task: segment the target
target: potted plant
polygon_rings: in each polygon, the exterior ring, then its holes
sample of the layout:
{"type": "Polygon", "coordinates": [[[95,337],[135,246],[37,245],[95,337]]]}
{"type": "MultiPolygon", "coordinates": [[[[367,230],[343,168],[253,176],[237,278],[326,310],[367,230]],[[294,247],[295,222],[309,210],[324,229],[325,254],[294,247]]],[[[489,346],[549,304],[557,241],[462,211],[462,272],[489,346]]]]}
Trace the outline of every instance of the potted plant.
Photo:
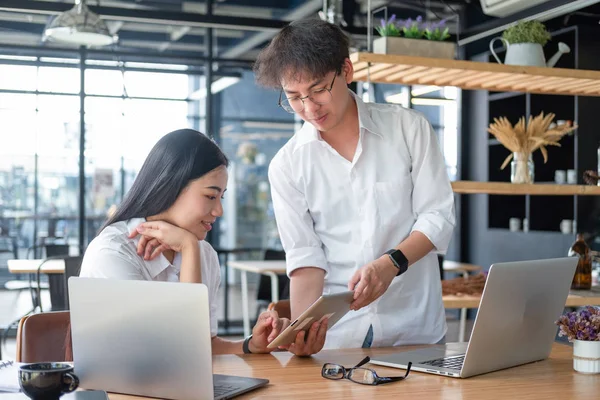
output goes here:
{"type": "Polygon", "coordinates": [[[501,37],[494,38],[490,43],[490,50],[492,54],[499,63],[502,63],[493,48],[495,41],[499,40],[503,42],[506,48],[506,54],[504,63],[510,65],[519,65],[545,67],[553,67],[556,63],[562,54],[570,52],[570,48],[566,44],[562,42],[558,44],[558,51],[546,64],[543,48],[552,37],[544,25],[538,21],[532,20],[530,21],[521,21],[505,30],[501,37]]]}
{"type": "Polygon", "coordinates": [[[560,337],[567,336],[568,340],[573,343],[573,366],[576,371],[584,373],[600,373],[600,308],[588,306],[578,311],[570,312],[566,315],[562,315],[555,323],[560,327],[559,334],[560,337]]]}
{"type": "Polygon", "coordinates": [[[445,20],[432,23],[423,22],[421,15],[415,19],[400,20],[396,21],[396,16],[392,15],[388,20],[382,19],[379,26],[375,28],[381,37],[373,40],[373,52],[381,54],[391,54],[454,59],[455,55],[455,43],[445,41],[450,37],[448,28],[445,20]]]}

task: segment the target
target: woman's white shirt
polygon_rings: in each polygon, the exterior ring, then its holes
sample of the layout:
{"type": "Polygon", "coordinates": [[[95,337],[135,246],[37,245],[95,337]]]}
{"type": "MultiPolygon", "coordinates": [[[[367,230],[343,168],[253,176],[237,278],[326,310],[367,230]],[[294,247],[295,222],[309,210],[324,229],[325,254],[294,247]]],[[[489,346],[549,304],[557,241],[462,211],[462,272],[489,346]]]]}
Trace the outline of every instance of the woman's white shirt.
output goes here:
{"type": "MultiPolygon", "coordinates": [[[[142,218],[126,220],[112,224],[105,228],[87,247],[79,276],[84,277],[103,278],[127,280],[136,280],[178,282],[181,264],[181,253],[176,253],[172,265],[162,254],[152,260],[145,260],[137,254],[137,245],[140,239],[139,235],[133,239],[128,238],[129,233],[146,220],[142,218]]],[[[220,283],[220,266],[217,253],[207,241],[199,241],[202,281],[207,286],[209,294],[211,337],[217,336],[217,328],[218,290],[220,283]]]]}

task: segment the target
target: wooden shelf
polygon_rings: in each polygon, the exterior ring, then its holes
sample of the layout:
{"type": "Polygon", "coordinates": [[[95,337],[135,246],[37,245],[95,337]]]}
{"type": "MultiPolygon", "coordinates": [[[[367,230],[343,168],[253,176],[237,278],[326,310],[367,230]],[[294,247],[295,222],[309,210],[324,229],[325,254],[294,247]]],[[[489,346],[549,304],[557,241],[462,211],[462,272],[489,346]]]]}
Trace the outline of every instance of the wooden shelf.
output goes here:
{"type": "Polygon", "coordinates": [[[351,54],[350,58],[354,65],[354,80],[381,83],[433,85],[440,86],[453,86],[465,89],[476,89],[492,91],[502,91],[565,95],[600,96],[600,71],[537,67],[513,66],[491,63],[433,58],[378,54],[361,52],[351,54]]]}
{"type": "MultiPolygon", "coordinates": [[[[568,307],[577,307],[589,305],[600,305],[600,295],[595,289],[597,286],[592,288],[592,290],[582,295],[583,291],[571,291],[567,298],[565,306],[568,307]]],[[[443,301],[444,307],[449,309],[464,308],[478,308],[480,303],[481,297],[480,295],[443,295],[443,301]]]]}
{"type": "Polygon", "coordinates": [[[570,185],[566,184],[562,185],[554,184],[514,184],[507,182],[487,182],[465,181],[455,181],[451,183],[454,192],[462,194],[482,194],[505,195],[540,195],[561,196],[584,195],[600,195],[600,187],[588,185],[570,185]]]}

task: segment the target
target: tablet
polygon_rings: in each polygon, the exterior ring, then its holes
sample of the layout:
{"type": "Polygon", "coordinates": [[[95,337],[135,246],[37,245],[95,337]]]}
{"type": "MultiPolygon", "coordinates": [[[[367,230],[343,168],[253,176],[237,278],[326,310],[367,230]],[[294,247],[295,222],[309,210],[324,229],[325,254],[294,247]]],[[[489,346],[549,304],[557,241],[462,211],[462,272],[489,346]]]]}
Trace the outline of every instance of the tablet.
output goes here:
{"type": "Polygon", "coordinates": [[[350,305],[353,300],[354,291],[346,291],[339,293],[321,296],[266,347],[271,348],[275,348],[279,346],[290,344],[295,341],[297,335],[301,330],[308,331],[313,322],[328,318],[328,330],[337,323],[350,309],[350,305]]]}

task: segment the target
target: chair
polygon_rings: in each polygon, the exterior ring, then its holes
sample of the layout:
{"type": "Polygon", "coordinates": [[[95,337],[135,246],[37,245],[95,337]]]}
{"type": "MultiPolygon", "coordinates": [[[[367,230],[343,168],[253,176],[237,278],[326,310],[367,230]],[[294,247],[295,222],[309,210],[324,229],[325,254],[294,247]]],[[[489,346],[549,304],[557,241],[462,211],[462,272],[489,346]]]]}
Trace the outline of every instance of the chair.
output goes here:
{"type": "MultiPolygon", "coordinates": [[[[271,289],[271,278],[264,275],[260,275],[260,278],[257,293],[257,302],[256,319],[258,319],[260,312],[268,306],[272,298],[271,289]]],[[[289,279],[286,274],[278,274],[279,288],[279,299],[285,299],[289,298],[289,279]]],[[[280,250],[266,249],[264,255],[263,260],[285,260],[285,252],[280,250]]]]}
{"type": "MultiPolygon", "coordinates": [[[[34,274],[30,274],[28,279],[26,280],[21,279],[21,275],[16,277],[18,278],[9,280],[4,283],[3,289],[9,291],[15,291],[19,292],[19,296],[21,291],[28,290],[31,292],[32,299],[32,303],[36,304],[35,294],[33,291],[38,289],[38,284],[34,283],[32,279],[34,274]]],[[[12,249],[8,247],[4,246],[0,251],[0,252],[11,252],[14,259],[18,259],[18,247],[15,238],[10,238],[10,242],[12,249]]],[[[49,287],[48,283],[44,282],[39,283],[39,289],[48,289],[49,287]]],[[[6,240],[4,240],[4,244],[7,244],[6,240]]]]}
{"type": "Polygon", "coordinates": [[[58,312],[48,312],[29,315],[24,317],[20,320],[17,332],[16,353],[16,361],[26,363],[56,361],[67,361],[65,358],[65,344],[68,331],[70,327],[70,314],[67,310],[58,312]]]}
{"type": "Polygon", "coordinates": [[[70,257],[65,257],[64,261],[65,263],[65,272],[62,277],[62,284],[63,298],[65,310],[69,310],[69,300],[68,285],[68,281],[70,277],[75,277],[79,276],[80,271],[82,264],[83,256],[72,256],[70,257]]]}
{"type": "MultiPolygon", "coordinates": [[[[47,259],[60,259],[64,260],[65,270],[63,274],[50,274],[48,278],[50,282],[50,295],[52,307],[52,311],[60,311],[69,310],[68,279],[73,276],[78,276],[80,271],[83,259],[83,256],[54,256],[47,259]]],[[[39,280],[39,272],[38,274],[38,282],[39,280]]]]}
{"type": "Polygon", "coordinates": [[[71,247],[67,244],[56,244],[52,243],[54,244],[45,244],[44,246],[46,253],[46,257],[68,256],[69,254],[69,249],[71,247]]]}

